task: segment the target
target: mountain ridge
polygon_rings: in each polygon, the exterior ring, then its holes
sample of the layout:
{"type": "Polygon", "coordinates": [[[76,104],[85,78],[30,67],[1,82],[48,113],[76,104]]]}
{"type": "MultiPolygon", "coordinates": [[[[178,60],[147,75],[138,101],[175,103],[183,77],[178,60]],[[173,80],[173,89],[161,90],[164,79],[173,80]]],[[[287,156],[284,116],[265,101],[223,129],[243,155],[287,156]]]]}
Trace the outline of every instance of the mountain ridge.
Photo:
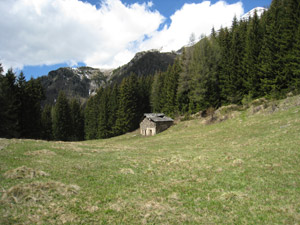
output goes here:
{"type": "Polygon", "coordinates": [[[139,76],[152,76],[157,72],[163,72],[167,70],[168,66],[173,64],[177,54],[172,52],[162,53],[155,50],[138,52],[130,62],[116,69],[102,69],[89,67],[87,66],[75,68],[67,67],[62,67],[52,71],[45,75],[39,78],[45,90],[46,98],[44,104],[55,104],[59,91],[64,91],[68,98],[77,98],[83,103],[91,96],[95,95],[99,87],[104,87],[108,85],[119,84],[126,77],[133,73],[139,76]]]}

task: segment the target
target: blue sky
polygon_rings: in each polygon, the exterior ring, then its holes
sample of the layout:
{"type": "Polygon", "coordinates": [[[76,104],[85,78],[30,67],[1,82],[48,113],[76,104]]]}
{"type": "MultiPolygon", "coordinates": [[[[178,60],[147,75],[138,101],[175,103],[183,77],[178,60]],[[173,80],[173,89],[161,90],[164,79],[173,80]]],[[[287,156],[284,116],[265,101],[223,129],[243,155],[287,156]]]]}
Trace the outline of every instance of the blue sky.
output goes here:
{"type": "Polygon", "coordinates": [[[49,71],[65,66],[80,66],[85,65],[102,68],[115,68],[128,62],[136,52],[152,49],[158,49],[162,51],[177,50],[188,43],[189,38],[192,33],[198,38],[203,34],[208,34],[213,26],[217,29],[222,26],[230,25],[234,15],[240,16],[256,7],[268,7],[272,0],[227,0],[222,2],[214,0],[209,1],[195,0],[154,0],[150,1],[134,0],[39,0],[17,0],[13,1],[3,0],[0,3],[0,13],[3,17],[0,21],[0,28],[3,32],[0,38],[0,61],[6,69],[12,66],[16,71],[22,70],[27,78],[47,75],[49,71]]]}

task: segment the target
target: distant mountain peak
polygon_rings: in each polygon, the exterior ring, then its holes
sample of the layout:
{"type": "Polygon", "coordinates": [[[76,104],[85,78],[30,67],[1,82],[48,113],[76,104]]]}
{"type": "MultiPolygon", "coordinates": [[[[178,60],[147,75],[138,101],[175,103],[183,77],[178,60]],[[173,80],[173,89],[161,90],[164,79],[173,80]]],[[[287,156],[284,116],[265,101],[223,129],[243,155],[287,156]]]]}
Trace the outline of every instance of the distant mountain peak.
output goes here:
{"type": "Polygon", "coordinates": [[[268,10],[267,8],[261,7],[257,7],[253,9],[248,12],[241,17],[243,19],[248,19],[249,17],[253,17],[256,10],[258,17],[262,17],[261,16],[264,12],[268,10]]]}

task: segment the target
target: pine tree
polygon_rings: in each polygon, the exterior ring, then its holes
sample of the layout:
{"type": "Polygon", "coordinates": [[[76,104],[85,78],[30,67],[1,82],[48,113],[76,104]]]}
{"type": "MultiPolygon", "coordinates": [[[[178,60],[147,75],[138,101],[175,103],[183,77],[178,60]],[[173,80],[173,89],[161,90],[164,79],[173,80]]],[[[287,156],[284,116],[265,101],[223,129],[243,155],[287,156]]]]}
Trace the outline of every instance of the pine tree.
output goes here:
{"type": "Polygon", "coordinates": [[[290,60],[290,66],[292,74],[293,85],[291,85],[291,89],[294,90],[298,95],[300,92],[300,24],[299,22],[298,30],[296,36],[295,44],[294,45],[290,60]]]}
{"type": "Polygon", "coordinates": [[[246,79],[245,74],[245,70],[243,65],[243,61],[245,53],[246,35],[248,22],[245,20],[241,20],[232,31],[231,54],[230,52],[231,59],[231,63],[230,82],[231,90],[228,97],[231,103],[236,103],[234,104],[240,103],[246,91],[244,86],[244,82],[246,79]]]}
{"type": "Polygon", "coordinates": [[[280,18],[281,38],[280,43],[282,63],[283,64],[282,77],[284,78],[277,81],[277,85],[282,89],[287,88],[287,91],[295,90],[294,67],[296,61],[294,60],[300,55],[295,55],[298,47],[298,29],[300,22],[300,2],[296,0],[285,0],[282,4],[283,9],[282,10],[284,16],[280,18]],[[282,85],[283,82],[287,85],[282,85]]]}
{"type": "Polygon", "coordinates": [[[163,93],[164,103],[162,111],[166,114],[170,116],[174,116],[176,112],[177,114],[178,109],[177,96],[178,84],[179,74],[182,72],[180,64],[178,60],[176,60],[172,66],[171,68],[170,66],[166,74],[164,82],[164,87],[163,93]]]}
{"type": "Polygon", "coordinates": [[[191,76],[192,76],[192,89],[191,94],[193,102],[194,102],[198,105],[199,109],[204,110],[210,107],[218,107],[220,102],[219,79],[218,73],[220,57],[219,47],[216,41],[213,37],[209,38],[205,37],[195,47],[194,55],[192,61],[192,65],[194,65],[191,76]]]}
{"type": "Polygon", "coordinates": [[[117,134],[121,134],[132,131],[138,127],[138,123],[140,118],[138,118],[138,93],[137,88],[138,86],[137,77],[135,74],[131,74],[128,78],[123,79],[123,80],[120,86],[119,105],[117,115],[116,125],[115,130],[117,134]]]}
{"type": "Polygon", "coordinates": [[[162,93],[163,91],[165,76],[166,73],[158,72],[154,77],[151,93],[150,102],[152,110],[152,112],[162,112],[162,110],[164,103],[164,94],[162,93]]]}
{"type": "Polygon", "coordinates": [[[119,100],[119,87],[116,85],[115,85],[111,88],[110,95],[108,105],[108,113],[109,117],[108,118],[107,125],[109,128],[110,133],[109,135],[110,137],[115,136],[116,136],[115,130],[114,129],[116,125],[117,115],[118,107],[119,103],[118,98],[119,100]]]}
{"type": "Polygon", "coordinates": [[[98,138],[106,138],[110,137],[110,128],[108,123],[109,115],[109,102],[110,92],[110,88],[105,88],[100,98],[99,106],[98,125],[98,138]]]}
{"type": "Polygon", "coordinates": [[[221,100],[222,104],[226,104],[231,102],[231,100],[229,96],[231,95],[232,85],[234,82],[231,77],[231,58],[230,54],[231,50],[231,34],[227,28],[221,28],[219,32],[218,41],[220,47],[220,51],[221,57],[219,65],[220,66],[219,73],[221,97],[221,100]]]}
{"type": "Polygon", "coordinates": [[[17,78],[17,100],[19,105],[18,110],[18,115],[19,127],[20,137],[25,137],[29,130],[27,129],[26,128],[26,122],[27,124],[26,117],[26,113],[27,101],[29,100],[27,94],[25,90],[26,86],[26,80],[24,75],[22,70],[17,78]]]}
{"type": "Polygon", "coordinates": [[[103,90],[104,89],[100,88],[95,96],[90,97],[87,103],[86,107],[84,111],[84,119],[85,123],[84,127],[85,133],[85,139],[89,140],[96,139],[98,136],[98,126],[99,116],[98,118],[99,112],[99,104],[100,100],[99,100],[102,94],[103,90]]]}
{"type": "Polygon", "coordinates": [[[51,113],[52,109],[52,106],[47,104],[47,105],[44,106],[41,116],[42,135],[42,139],[49,140],[53,140],[52,122],[52,117],[51,113]]]}
{"type": "Polygon", "coordinates": [[[18,87],[16,83],[16,77],[12,69],[9,69],[6,74],[5,76],[1,77],[0,90],[1,107],[0,114],[0,119],[1,123],[0,130],[0,136],[3,137],[10,138],[14,138],[12,137],[18,138],[20,137],[19,120],[19,114],[20,102],[18,98],[18,87]]]}
{"type": "Polygon", "coordinates": [[[58,96],[54,109],[54,113],[52,119],[54,120],[52,121],[53,127],[53,135],[55,140],[68,141],[71,139],[71,128],[72,130],[71,123],[71,119],[70,108],[69,103],[66,96],[64,92],[61,91],[58,96]]]}
{"type": "Polygon", "coordinates": [[[261,66],[260,74],[262,82],[262,88],[265,95],[270,95],[274,97],[282,97],[288,90],[292,79],[290,76],[289,55],[292,49],[292,45],[294,42],[294,34],[295,30],[294,16],[295,13],[291,7],[293,1],[287,0],[273,0],[270,8],[266,16],[266,32],[264,39],[260,56],[261,66]]]}
{"type": "Polygon", "coordinates": [[[31,78],[27,83],[26,81],[24,97],[25,95],[25,98],[21,98],[22,112],[23,117],[22,122],[23,120],[22,127],[21,127],[23,132],[22,136],[28,138],[41,138],[41,128],[42,130],[41,123],[41,112],[42,114],[41,106],[41,102],[45,99],[45,95],[44,90],[41,84],[40,79],[35,79],[31,78]]]}
{"type": "Polygon", "coordinates": [[[153,81],[153,77],[152,76],[148,76],[146,77],[139,77],[138,80],[138,117],[141,118],[145,112],[146,113],[151,112],[150,100],[152,85],[153,81]]]}
{"type": "Polygon", "coordinates": [[[80,141],[84,140],[84,120],[83,111],[78,100],[74,99],[72,99],[70,105],[71,123],[71,139],[75,141],[80,141]]]}
{"type": "Polygon", "coordinates": [[[263,31],[262,24],[258,16],[256,10],[252,19],[251,17],[248,27],[246,39],[245,56],[243,61],[245,69],[245,74],[246,78],[244,84],[246,91],[251,98],[256,98],[262,96],[261,89],[261,83],[258,75],[260,62],[259,61],[259,57],[261,49],[263,37],[263,31]]]}
{"type": "Polygon", "coordinates": [[[189,64],[192,58],[192,48],[184,48],[183,51],[180,61],[182,69],[182,71],[179,75],[178,82],[178,87],[177,96],[178,108],[179,112],[184,113],[188,112],[189,111],[191,86],[192,85],[191,78],[191,73],[189,64]]]}

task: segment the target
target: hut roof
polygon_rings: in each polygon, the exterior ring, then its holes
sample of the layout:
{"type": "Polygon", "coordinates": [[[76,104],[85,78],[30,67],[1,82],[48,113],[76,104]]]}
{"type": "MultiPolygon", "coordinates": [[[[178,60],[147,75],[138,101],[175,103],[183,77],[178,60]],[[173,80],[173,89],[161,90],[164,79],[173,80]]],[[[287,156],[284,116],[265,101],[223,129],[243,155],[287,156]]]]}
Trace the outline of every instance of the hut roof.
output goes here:
{"type": "Polygon", "coordinates": [[[175,121],[171,118],[164,115],[166,114],[160,113],[145,113],[144,116],[145,117],[153,121],[154,122],[172,122],[175,121]]]}

